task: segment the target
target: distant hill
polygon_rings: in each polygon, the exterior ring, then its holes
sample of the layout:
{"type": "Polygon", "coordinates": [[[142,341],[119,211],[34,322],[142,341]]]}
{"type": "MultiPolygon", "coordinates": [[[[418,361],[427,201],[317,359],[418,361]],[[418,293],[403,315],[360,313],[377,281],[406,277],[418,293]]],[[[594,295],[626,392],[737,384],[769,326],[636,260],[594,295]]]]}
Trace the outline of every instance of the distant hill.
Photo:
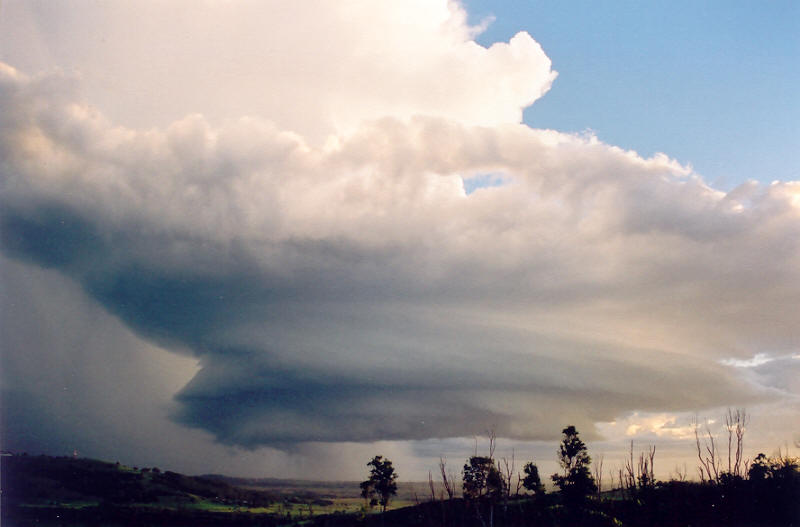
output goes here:
{"type": "MultiPolygon", "coordinates": [[[[84,458],[18,455],[4,453],[0,465],[2,500],[0,524],[12,526],[138,526],[142,525],[212,527],[299,525],[322,518],[325,524],[337,525],[355,521],[366,513],[357,482],[313,482],[298,480],[232,478],[219,475],[189,476],[156,468],[142,468],[84,458]]],[[[397,499],[393,505],[401,507],[412,503],[397,499]]],[[[411,489],[414,485],[406,484],[404,488],[411,489]]]]}
{"type": "Polygon", "coordinates": [[[157,468],[135,468],[91,459],[62,457],[15,455],[2,457],[2,501],[13,504],[31,504],[35,505],[82,502],[88,505],[105,503],[118,504],[152,504],[169,508],[205,500],[210,500],[218,503],[254,506],[267,506],[276,499],[267,492],[236,487],[220,479],[188,476],[169,471],[162,471],[157,468]]]}

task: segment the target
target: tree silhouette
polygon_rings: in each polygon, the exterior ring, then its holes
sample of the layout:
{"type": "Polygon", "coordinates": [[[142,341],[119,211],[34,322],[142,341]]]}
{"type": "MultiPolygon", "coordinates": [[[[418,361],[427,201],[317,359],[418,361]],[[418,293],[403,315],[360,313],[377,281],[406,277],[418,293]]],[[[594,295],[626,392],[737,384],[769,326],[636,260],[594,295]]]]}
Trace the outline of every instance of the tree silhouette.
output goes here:
{"type": "Polygon", "coordinates": [[[750,480],[755,482],[765,480],[770,474],[771,469],[769,459],[765,454],[759,453],[754,460],[751,465],[748,472],[748,476],[750,480]]]}
{"type": "Polygon", "coordinates": [[[495,465],[494,461],[491,457],[483,456],[471,456],[463,468],[463,493],[465,498],[470,499],[475,499],[480,498],[485,495],[494,498],[501,496],[505,488],[505,482],[500,472],[495,465]]]}
{"type": "Polygon", "coordinates": [[[580,438],[574,426],[571,425],[562,430],[563,437],[559,447],[559,464],[563,470],[563,474],[553,474],[551,478],[556,485],[560,488],[565,504],[570,505],[579,505],[583,503],[588,495],[596,491],[596,486],[590,471],[591,458],[588,454],[587,448],[580,438]]]}
{"type": "Polygon", "coordinates": [[[522,482],[523,487],[527,490],[532,492],[537,495],[544,494],[544,486],[541,482],[539,474],[538,468],[534,463],[530,462],[523,467],[523,469],[525,476],[522,482]]]}
{"type": "Polygon", "coordinates": [[[367,465],[370,469],[369,478],[360,484],[362,491],[362,497],[369,500],[370,506],[374,506],[380,504],[382,508],[382,512],[385,512],[388,505],[393,496],[397,494],[397,487],[396,483],[397,475],[389,459],[384,460],[382,456],[375,456],[367,465]]]}

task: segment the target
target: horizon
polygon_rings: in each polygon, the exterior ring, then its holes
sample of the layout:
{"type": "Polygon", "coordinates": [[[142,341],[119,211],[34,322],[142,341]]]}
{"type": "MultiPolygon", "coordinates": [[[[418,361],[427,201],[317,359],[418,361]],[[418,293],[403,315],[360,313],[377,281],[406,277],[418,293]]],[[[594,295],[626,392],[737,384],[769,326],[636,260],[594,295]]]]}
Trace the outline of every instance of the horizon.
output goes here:
{"type": "Polygon", "coordinates": [[[403,481],[423,481],[443,455],[455,472],[494,429],[500,457],[537,462],[545,480],[554,470],[562,427],[575,424],[592,455],[612,471],[634,441],[635,452],[656,444],[656,476],[663,478],[683,467],[695,476],[694,421],[722,434],[725,409],[744,407],[751,418],[745,437],[746,458],[800,447],[800,107],[792,87],[800,81],[800,6],[795,3],[644,6],[541,2],[437,1],[285,4],[239,1],[108,3],[11,0],[0,5],[0,316],[3,449],[51,454],[63,452],[186,473],[288,479],[357,481],[375,453],[391,458],[403,481]]]}

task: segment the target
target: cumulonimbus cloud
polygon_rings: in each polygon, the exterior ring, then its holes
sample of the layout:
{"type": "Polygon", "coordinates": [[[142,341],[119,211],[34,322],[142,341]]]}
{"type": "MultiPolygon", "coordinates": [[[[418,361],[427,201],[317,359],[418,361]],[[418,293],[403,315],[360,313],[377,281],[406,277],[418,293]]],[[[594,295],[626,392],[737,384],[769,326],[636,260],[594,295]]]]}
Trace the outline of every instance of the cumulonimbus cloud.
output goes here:
{"type": "MultiPolygon", "coordinates": [[[[524,35],[489,51],[468,41],[465,23],[434,30],[439,47],[459,43],[446,58],[480,56],[475,75],[503,74],[526,62],[535,82],[488,117],[474,117],[466,110],[490,97],[465,79],[453,79],[433,61],[406,75],[464,89],[470,98],[451,112],[437,99],[416,98],[393,114],[393,95],[343,127],[287,125],[282,118],[245,117],[218,124],[199,114],[146,130],[118,126],[83,101],[63,76],[28,77],[9,66],[0,66],[0,158],[3,252],[10,257],[60,271],[142,337],[200,358],[201,371],[176,395],[175,421],[212,432],[220,442],[246,446],[467,436],[493,425],[500,436],[524,439],[554,438],[566,421],[585,429],[630,411],[677,411],[751,402],[771,396],[719,361],[729,357],[750,358],[757,350],[790,351],[800,338],[796,307],[800,294],[800,183],[746,184],[728,193],[715,191],[689,170],[661,154],[649,159],[587,138],[518,125],[519,109],[549,88],[551,67],[536,43],[524,35]],[[464,179],[497,174],[504,184],[465,193],[464,179]],[[323,143],[313,140],[322,131],[333,134],[323,143]]],[[[325,100],[326,109],[359,108],[358,96],[344,104],[336,96],[325,100]]]]}

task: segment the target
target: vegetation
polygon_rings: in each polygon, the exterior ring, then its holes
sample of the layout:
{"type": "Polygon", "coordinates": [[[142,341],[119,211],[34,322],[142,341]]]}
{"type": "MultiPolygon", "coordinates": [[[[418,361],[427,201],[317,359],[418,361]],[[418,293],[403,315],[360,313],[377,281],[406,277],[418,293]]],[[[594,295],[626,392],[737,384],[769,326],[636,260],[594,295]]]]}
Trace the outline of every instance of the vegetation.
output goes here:
{"type": "Polygon", "coordinates": [[[418,498],[422,487],[401,482],[406,497],[413,495],[414,503],[395,499],[399,488],[393,463],[381,455],[371,458],[368,479],[361,483],[318,483],[315,492],[289,480],[248,480],[215,476],[193,477],[156,469],[130,467],[95,460],[18,455],[2,457],[2,523],[12,525],[131,525],[286,526],[333,527],[337,526],[478,527],[526,526],[705,527],[728,525],[759,527],[800,526],[800,460],[781,451],[771,456],[760,454],[751,462],[743,458],[743,437],[747,416],[743,411],[729,412],[725,424],[729,440],[718,440],[708,429],[695,426],[699,481],[687,481],[685,470],[669,481],[657,481],[654,470],[656,447],[650,447],[636,455],[632,446],[607,491],[602,492],[602,457],[593,465],[588,449],[574,426],[565,426],[556,456],[562,471],[550,477],[560,492],[545,493],[536,463],[526,462],[520,474],[516,473],[514,457],[495,459],[495,436],[490,432],[488,455],[471,455],[463,466],[461,498],[443,459],[439,460],[440,492],[431,474],[428,481],[429,499],[418,498]],[[380,505],[381,514],[369,514],[369,508],[380,505]],[[358,504],[358,490],[370,507],[358,504]]]}
{"type": "Polygon", "coordinates": [[[544,494],[545,488],[540,479],[538,468],[534,463],[528,462],[523,469],[525,476],[522,480],[522,487],[536,495],[544,494]]]}
{"type": "Polygon", "coordinates": [[[562,430],[563,438],[559,446],[559,464],[563,470],[563,474],[553,474],[551,477],[556,486],[560,488],[565,505],[572,507],[581,507],[589,495],[597,490],[596,484],[590,472],[591,459],[586,446],[580,438],[574,426],[569,426],[562,430]]]}
{"type": "Polygon", "coordinates": [[[471,456],[463,468],[463,477],[462,481],[463,495],[465,499],[479,499],[485,496],[492,498],[496,498],[501,495],[505,487],[503,479],[501,474],[495,465],[494,459],[487,456],[471,456]]]}
{"type": "Polygon", "coordinates": [[[390,460],[384,460],[382,456],[376,456],[366,465],[371,467],[369,477],[366,481],[362,482],[360,486],[362,490],[362,497],[368,500],[370,507],[380,504],[382,508],[382,512],[386,512],[386,509],[393,496],[397,494],[397,487],[396,483],[397,475],[390,460]]]}

